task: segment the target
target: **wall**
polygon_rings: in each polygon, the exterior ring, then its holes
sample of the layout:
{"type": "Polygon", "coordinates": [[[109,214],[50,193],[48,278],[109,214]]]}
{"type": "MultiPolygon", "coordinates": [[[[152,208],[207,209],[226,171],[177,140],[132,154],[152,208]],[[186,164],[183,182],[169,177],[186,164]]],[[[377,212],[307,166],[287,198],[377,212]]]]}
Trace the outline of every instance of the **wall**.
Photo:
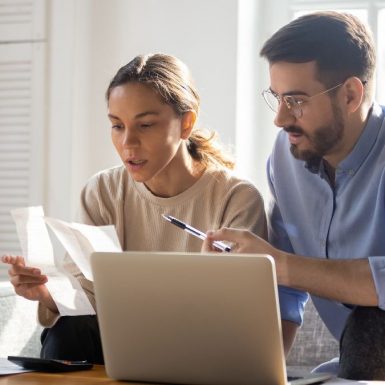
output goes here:
{"type": "Polygon", "coordinates": [[[97,0],[67,1],[51,0],[50,5],[49,29],[50,105],[48,118],[49,150],[47,160],[49,176],[47,187],[48,197],[46,206],[48,214],[67,219],[74,218],[80,189],[89,176],[101,169],[117,164],[118,160],[110,142],[104,93],[109,81],[119,67],[139,53],[162,52],[173,54],[185,61],[190,68],[202,98],[201,124],[218,130],[224,143],[235,143],[237,55],[237,26],[238,0],[216,0],[191,2],[187,0],[97,0]]]}

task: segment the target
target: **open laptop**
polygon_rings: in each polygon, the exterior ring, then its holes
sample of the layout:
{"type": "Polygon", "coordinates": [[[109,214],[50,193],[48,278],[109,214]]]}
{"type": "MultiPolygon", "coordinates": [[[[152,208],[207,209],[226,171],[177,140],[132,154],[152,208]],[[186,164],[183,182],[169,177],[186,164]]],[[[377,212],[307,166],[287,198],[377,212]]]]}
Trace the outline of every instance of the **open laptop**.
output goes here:
{"type": "MultiPolygon", "coordinates": [[[[281,326],[274,263],[271,257],[264,255],[231,254],[227,253],[178,253],[128,252],[112,253],[98,252],[91,255],[91,263],[94,279],[97,309],[107,375],[115,379],[144,382],[204,385],[287,385],[285,363],[281,335],[281,326]]],[[[291,384],[306,384],[319,382],[331,376],[318,374],[305,379],[295,380],[291,384]]]]}

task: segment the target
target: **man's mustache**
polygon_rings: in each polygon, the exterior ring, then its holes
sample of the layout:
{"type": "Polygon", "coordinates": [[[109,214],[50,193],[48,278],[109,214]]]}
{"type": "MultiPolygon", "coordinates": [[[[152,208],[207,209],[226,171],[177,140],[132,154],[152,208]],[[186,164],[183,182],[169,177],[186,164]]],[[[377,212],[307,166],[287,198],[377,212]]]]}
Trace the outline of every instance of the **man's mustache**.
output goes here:
{"type": "Polygon", "coordinates": [[[283,127],[283,130],[288,133],[301,134],[302,134],[303,136],[304,132],[301,127],[295,126],[290,126],[286,127],[283,127]]]}

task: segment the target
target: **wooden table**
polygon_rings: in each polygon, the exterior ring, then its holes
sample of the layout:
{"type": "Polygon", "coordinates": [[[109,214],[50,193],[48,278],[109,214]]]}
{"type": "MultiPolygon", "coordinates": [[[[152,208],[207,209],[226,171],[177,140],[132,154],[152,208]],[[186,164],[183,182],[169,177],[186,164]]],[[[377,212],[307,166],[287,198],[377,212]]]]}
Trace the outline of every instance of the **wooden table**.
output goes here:
{"type": "MultiPolygon", "coordinates": [[[[121,385],[125,383],[123,382],[113,380],[107,377],[104,366],[100,365],[95,365],[92,370],[61,373],[54,373],[32,372],[10,375],[0,376],[0,385],[46,385],[50,384],[57,385],[121,385]]],[[[335,378],[325,382],[325,385],[360,385],[359,382],[335,378]]],[[[361,383],[376,385],[384,385],[383,381],[366,381],[361,383]]],[[[130,385],[143,385],[144,383],[129,382],[130,385]]],[[[158,385],[156,384],[148,384],[149,385],[158,385]]]]}
{"type": "Polygon", "coordinates": [[[95,365],[91,370],[62,373],[54,373],[32,372],[4,376],[0,376],[0,385],[42,385],[46,384],[69,385],[82,385],[89,384],[102,385],[106,384],[110,385],[123,384],[121,382],[113,380],[107,377],[104,366],[100,365],[95,365]]]}

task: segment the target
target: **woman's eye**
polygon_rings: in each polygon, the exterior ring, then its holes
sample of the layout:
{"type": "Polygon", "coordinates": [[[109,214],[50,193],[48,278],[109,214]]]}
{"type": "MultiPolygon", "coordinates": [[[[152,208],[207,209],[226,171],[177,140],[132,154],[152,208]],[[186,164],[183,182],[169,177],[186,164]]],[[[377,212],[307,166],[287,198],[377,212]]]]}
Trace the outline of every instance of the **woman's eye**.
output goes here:
{"type": "Polygon", "coordinates": [[[140,126],[142,128],[147,128],[151,127],[156,123],[141,123],[140,126]]]}

